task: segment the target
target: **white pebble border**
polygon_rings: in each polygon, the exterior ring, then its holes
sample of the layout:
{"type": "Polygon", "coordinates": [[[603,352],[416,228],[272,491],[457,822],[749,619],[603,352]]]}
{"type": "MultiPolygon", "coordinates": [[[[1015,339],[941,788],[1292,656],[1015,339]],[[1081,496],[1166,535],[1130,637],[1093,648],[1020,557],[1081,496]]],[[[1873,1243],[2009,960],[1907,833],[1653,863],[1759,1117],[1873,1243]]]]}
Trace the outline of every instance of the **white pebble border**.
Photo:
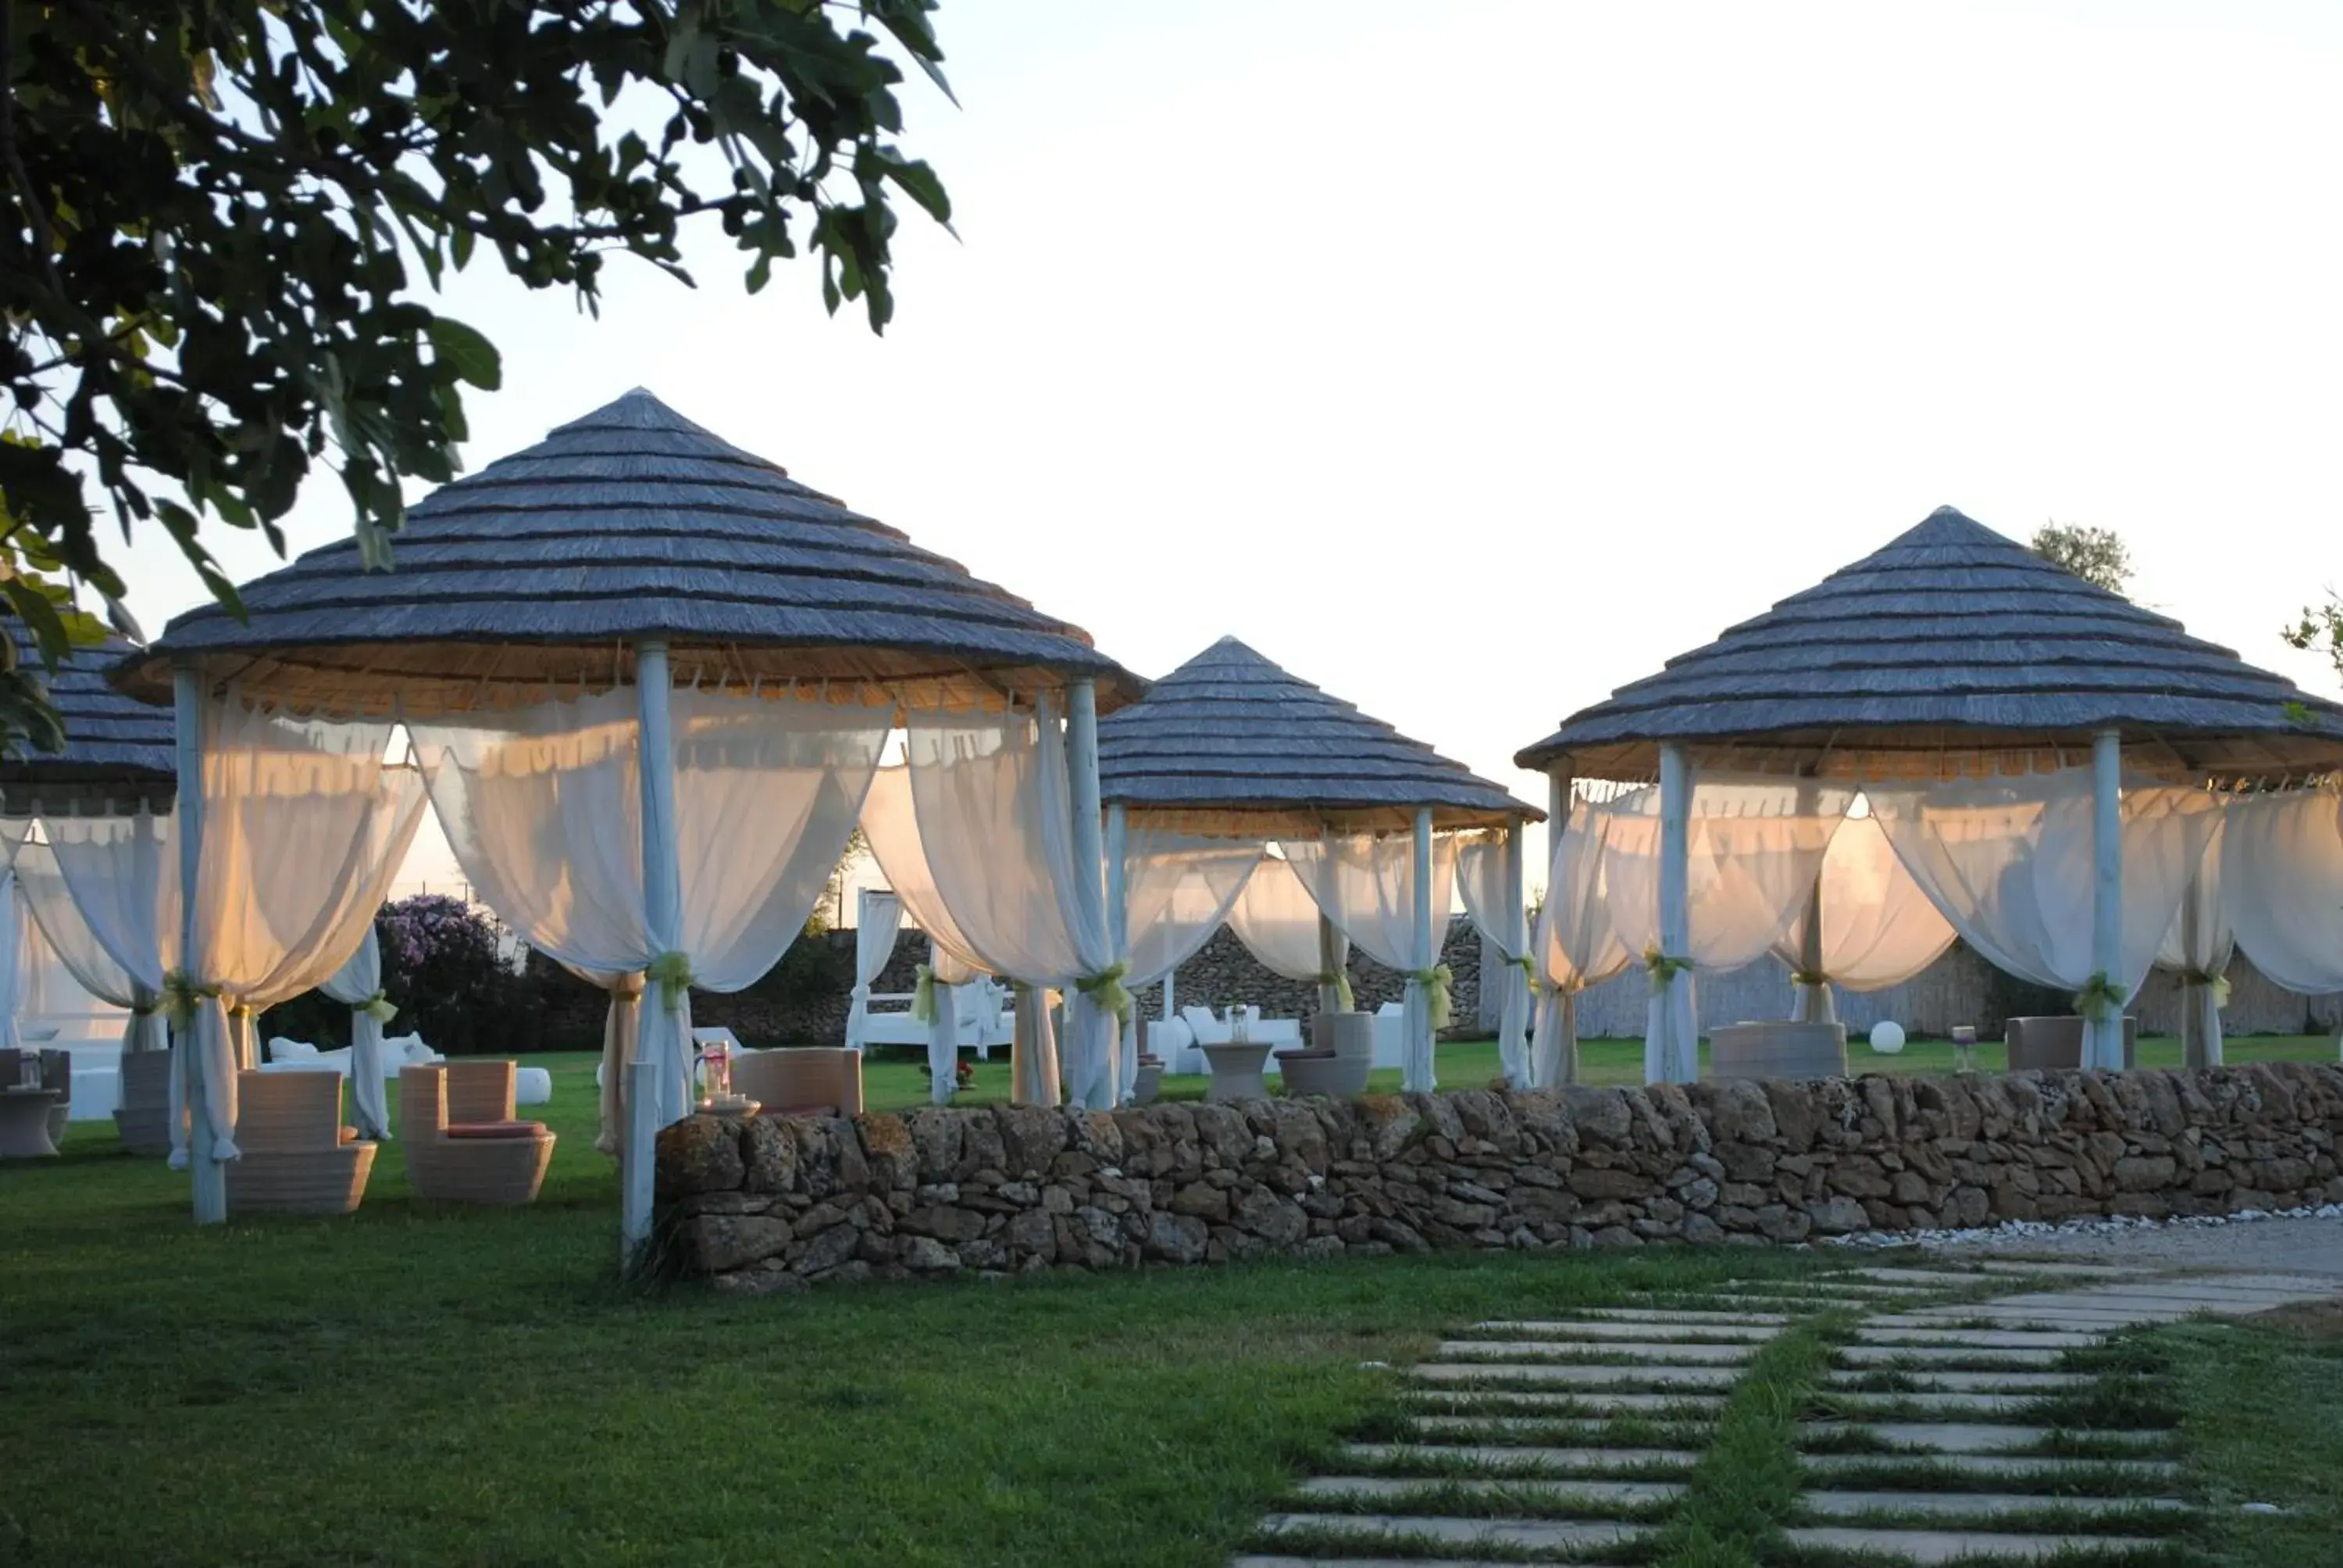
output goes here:
{"type": "Polygon", "coordinates": [[[1973,1244],[2004,1244],[2015,1241],[2072,1235],[2104,1235],[2217,1227],[2270,1220],[2309,1219],[2343,1220],[2343,1204],[2329,1203],[2274,1211],[2248,1209],[2227,1215],[2154,1219],[2133,1216],[2085,1217],[2056,1222],[2014,1219],[1993,1226],[1897,1231],[1865,1231],[1819,1240],[1816,1245],[1850,1248],[1953,1247],[1973,1244]]]}

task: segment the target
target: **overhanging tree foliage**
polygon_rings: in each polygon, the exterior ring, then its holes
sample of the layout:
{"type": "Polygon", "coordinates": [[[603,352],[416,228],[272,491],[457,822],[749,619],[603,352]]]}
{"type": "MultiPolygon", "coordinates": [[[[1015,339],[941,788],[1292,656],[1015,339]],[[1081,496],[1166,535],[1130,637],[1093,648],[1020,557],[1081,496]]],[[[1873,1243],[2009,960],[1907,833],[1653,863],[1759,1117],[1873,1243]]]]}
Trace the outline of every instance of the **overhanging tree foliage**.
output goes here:
{"type": "Polygon", "coordinates": [[[2029,544],[2035,553],[2067,572],[2112,593],[2126,594],[2132,569],[2127,547],[2115,530],[2084,526],[2059,525],[2053,522],[2037,530],[2029,544]]]}
{"type": "MultiPolygon", "coordinates": [[[[234,590],[198,538],[208,519],[261,531],[282,554],[281,520],[318,464],[338,472],[368,564],[383,566],[403,514],[399,478],[448,479],[467,428],[461,388],[498,385],[498,350],[479,330],[433,310],[416,295],[484,253],[530,287],[568,286],[592,310],[608,254],[630,254],[689,283],[678,242],[688,219],[712,219],[745,256],[748,288],[762,288],[776,261],[815,252],[828,307],[860,300],[874,331],[888,322],[897,200],[948,221],[949,198],[932,170],[900,151],[899,53],[942,84],[929,0],[589,0],[533,5],[512,0],[0,0],[0,357],[9,398],[0,466],[0,589],[53,661],[96,624],[58,611],[76,582],[112,600],[124,591],[94,525],[100,501],[124,536],[150,520],[168,531],[216,595],[235,607],[234,590]]],[[[55,742],[55,718],[25,671],[0,672],[0,744],[55,742]]]]}

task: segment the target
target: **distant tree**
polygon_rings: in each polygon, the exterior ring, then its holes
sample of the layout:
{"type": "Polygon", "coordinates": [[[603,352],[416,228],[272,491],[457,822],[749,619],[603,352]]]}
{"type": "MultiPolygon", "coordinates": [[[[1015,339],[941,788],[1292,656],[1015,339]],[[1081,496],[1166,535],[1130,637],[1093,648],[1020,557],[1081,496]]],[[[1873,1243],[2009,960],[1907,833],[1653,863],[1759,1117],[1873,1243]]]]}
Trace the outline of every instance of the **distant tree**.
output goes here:
{"type": "Polygon", "coordinates": [[[2030,543],[2034,552],[2052,564],[2086,581],[2117,595],[2126,595],[2132,569],[2127,548],[2117,532],[2104,528],[2057,524],[2054,521],[2038,529],[2030,543]]]}
{"type": "Polygon", "coordinates": [[[2289,645],[2299,649],[2322,651],[2330,661],[2339,679],[2343,679],[2343,599],[2330,589],[2325,604],[2305,607],[2298,624],[2281,629],[2280,635],[2289,645]]]}

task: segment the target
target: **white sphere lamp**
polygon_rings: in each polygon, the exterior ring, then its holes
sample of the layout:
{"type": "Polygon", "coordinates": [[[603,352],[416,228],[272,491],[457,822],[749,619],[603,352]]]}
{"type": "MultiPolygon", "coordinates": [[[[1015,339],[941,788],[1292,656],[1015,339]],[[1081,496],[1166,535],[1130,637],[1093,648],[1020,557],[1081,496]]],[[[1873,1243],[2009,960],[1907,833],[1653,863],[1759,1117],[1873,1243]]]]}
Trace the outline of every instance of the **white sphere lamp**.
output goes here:
{"type": "Polygon", "coordinates": [[[1906,1042],[1906,1032],[1901,1025],[1892,1020],[1881,1020],[1873,1027],[1869,1034],[1869,1043],[1874,1051],[1882,1054],[1897,1054],[1903,1050],[1906,1042]]]}

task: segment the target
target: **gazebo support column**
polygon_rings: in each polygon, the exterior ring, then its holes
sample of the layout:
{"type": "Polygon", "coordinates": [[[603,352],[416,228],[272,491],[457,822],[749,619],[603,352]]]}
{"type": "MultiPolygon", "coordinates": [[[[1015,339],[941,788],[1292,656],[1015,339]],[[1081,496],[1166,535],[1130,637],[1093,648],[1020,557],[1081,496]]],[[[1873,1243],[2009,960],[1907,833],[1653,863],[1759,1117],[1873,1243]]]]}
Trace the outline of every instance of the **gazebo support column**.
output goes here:
{"type": "MultiPolygon", "coordinates": [[[[2095,734],[2093,748],[2094,797],[2093,805],[2094,911],[2092,968],[2110,986],[2122,985],[2123,961],[2121,796],[2121,741],[2119,730],[2107,729],[2095,734]]],[[[2098,1017],[2087,1017],[2083,1066],[2113,1071],[2124,1066],[2124,1016],[2128,1000],[2104,1002],[2097,1008],[2098,1017]]]]}
{"type": "MultiPolygon", "coordinates": [[[[1330,977],[1340,977],[1346,970],[1348,955],[1347,939],[1338,926],[1322,911],[1318,917],[1318,948],[1321,973],[1330,977]]],[[[1318,987],[1318,1009],[1322,1013],[1331,1014],[1343,1010],[1339,978],[1322,982],[1318,987]]]]}
{"type": "MultiPolygon", "coordinates": [[[[1532,1075],[1534,1087],[1549,1090],[1579,1081],[1575,1002],[1577,994],[1574,983],[1549,989],[1542,1000],[1534,999],[1533,1023],[1539,1008],[1558,1009],[1549,1060],[1541,1061],[1533,1054],[1532,1075]]],[[[1569,826],[1574,778],[1565,765],[1557,764],[1548,769],[1548,810],[1546,856],[1548,863],[1547,900],[1556,898],[1554,876],[1562,843],[1569,826]]],[[[1544,953],[1534,955],[1543,966],[1544,953]]]]}
{"type": "Polygon", "coordinates": [[[1689,969],[1688,846],[1691,782],[1688,762],[1680,746],[1665,744],[1659,750],[1661,804],[1659,888],[1658,893],[1661,957],[1669,965],[1664,974],[1654,974],[1654,1020],[1647,1046],[1647,1081],[1690,1082],[1697,1079],[1697,1040],[1693,1001],[1693,981],[1689,969]]]}
{"type": "MultiPolygon", "coordinates": [[[[639,1060],[628,1069],[628,1136],[622,1158],[622,1241],[625,1256],[631,1261],[650,1235],[657,1131],[689,1111],[689,1086],[688,986],[682,995],[670,995],[669,982],[654,976],[647,984],[641,1014],[639,1060]]],[[[679,869],[677,851],[670,708],[671,687],[666,642],[646,638],[636,646],[636,674],[639,700],[641,853],[647,937],[655,956],[678,952],[681,942],[679,869]]]]}
{"type": "MultiPolygon", "coordinates": [[[[1130,959],[1129,920],[1126,862],[1128,840],[1127,809],[1119,802],[1106,809],[1104,866],[1106,890],[1106,916],[1114,962],[1128,965],[1130,959]]],[[[1136,1078],[1137,1010],[1135,1000],[1118,1021],[1113,1090],[1116,1104],[1128,1100],[1136,1078]]]]}
{"type": "MultiPolygon", "coordinates": [[[[202,740],[203,681],[196,668],[181,661],[173,665],[177,808],[176,833],[182,906],[178,966],[191,976],[195,972],[203,807],[202,740]]],[[[198,1043],[199,1024],[191,1009],[186,1022],[172,1027],[175,1058],[172,1071],[179,1077],[188,1124],[186,1141],[189,1171],[192,1178],[194,1219],[197,1224],[223,1223],[227,1218],[225,1168],[215,1156],[206,1117],[207,1105],[198,1043]]]]}
{"type": "MultiPolygon", "coordinates": [[[[1819,864],[1815,880],[1806,900],[1798,960],[1799,971],[1805,979],[1794,982],[1793,1020],[1825,1024],[1836,1021],[1834,994],[1825,974],[1824,904],[1819,864]]],[[[1801,782],[1797,793],[1797,809],[1801,818],[1813,818],[1817,809],[1817,791],[1811,782],[1801,782]]]]}
{"type": "MultiPolygon", "coordinates": [[[[1076,897],[1085,925],[1103,924],[1107,910],[1102,876],[1105,859],[1102,845],[1095,688],[1088,679],[1072,682],[1068,689],[1067,740],[1073,859],[1076,870],[1076,897]]],[[[1111,1109],[1117,1101],[1117,1043],[1111,1028],[1103,1036],[1071,1040],[1078,1054],[1068,1077],[1076,1101],[1091,1109],[1111,1109]]]]}
{"type": "Polygon", "coordinates": [[[1507,962],[1503,979],[1512,1006],[1500,1006],[1499,1025],[1509,1032],[1501,1048],[1501,1059],[1518,1065],[1509,1076],[1513,1089],[1531,1088],[1529,1032],[1534,1022],[1534,1003],[1530,994],[1528,971],[1517,960],[1529,953],[1525,902],[1526,821],[1517,817],[1508,824],[1504,848],[1504,874],[1508,902],[1505,916],[1507,962]]]}
{"type": "MultiPolygon", "coordinates": [[[[1428,808],[1418,808],[1413,820],[1412,873],[1415,956],[1419,971],[1431,971],[1440,962],[1433,900],[1433,811],[1428,808]]],[[[1410,981],[1404,1022],[1408,1030],[1403,1060],[1403,1089],[1412,1092],[1432,1092],[1436,1089],[1435,1031],[1431,1014],[1430,987],[1421,980],[1410,981]]]]}

